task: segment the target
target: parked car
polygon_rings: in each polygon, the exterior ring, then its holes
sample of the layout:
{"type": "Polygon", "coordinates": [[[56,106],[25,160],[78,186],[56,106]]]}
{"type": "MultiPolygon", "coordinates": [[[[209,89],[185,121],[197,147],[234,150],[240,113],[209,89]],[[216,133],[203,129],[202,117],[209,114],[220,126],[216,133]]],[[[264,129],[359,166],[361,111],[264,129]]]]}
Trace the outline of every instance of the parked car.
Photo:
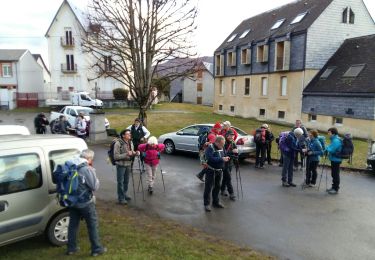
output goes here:
{"type": "Polygon", "coordinates": [[[24,126],[18,125],[0,125],[0,135],[30,135],[30,132],[28,128],[24,126]]]}
{"type": "MultiPolygon", "coordinates": [[[[90,113],[93,112],[93,109],[88,107],[76,106],[67,106],[63,108],[58,112],[51,112],[50,118],[50,122],[54,121],[59,119],[60,115],[64,115],[72,126],[73,126],[74,128],[76,119],[79,114],[79,113],[83,112],[85,116],[84,116],[86,121],[90,121],[90,113]]],[[[110,126],[110,124],[107,118],[105,118],[105,127],[107,130],[110,126]]]]}
{"type": "MultiPolygon", "coordinates": [[[[213,126],[213,124],[194,124],[186,127],[176,132],[168,133],[160,136],[158,140],[159,143],[165,143],[165,152],[168,154],[173,154],[176,150],[181,151],[186,151],[198,153],[198,131],[204,127],[208,127],[210,130],[213,126]]],[[[253,136],[248,134],[244,131],[236,127],[232,127],[237,131],[238,135],[237,139],[235,141],[238,147],[239,153],[240,158],[244,158],[255,152],[255,145],[253,136]]]]}
{"type": "Polygon", "coordinates": [[[371,168],[374,173],[375,171],[375,141],[372,145],[371,149],[370,154],[367,159],[367,165],[371,168]]]}
{"type": "Polygon", "coordinates": [[[19,135],[5,135],[0,137],[1,148],[0,151],[0,246],[36,236],[45,233],[48,239],[53,245],[61,246],[67,243],[67,230],[69,221],[69,217],[67,209],[60,206],[57,199],[56,192],[56,186],[52,177],[52,173],[58,165],[80,154],[82,150],[87,149],[87,145],[82,139],[70,136],[34,135],[25,136],[19,135]]]}
{"type": "Polygon", "coordinates": [[[103,107],[103,103],[101,100],[97,99],[92,99],[87,92],[72,92],[70,93],[69,94],[70,98],[66,100],[54,99],[47,99],[46,101],[46,105],[48,106],[55,107],[59,107],[71,105],[89,107],[97,108],[101,108],[103,107]]]}

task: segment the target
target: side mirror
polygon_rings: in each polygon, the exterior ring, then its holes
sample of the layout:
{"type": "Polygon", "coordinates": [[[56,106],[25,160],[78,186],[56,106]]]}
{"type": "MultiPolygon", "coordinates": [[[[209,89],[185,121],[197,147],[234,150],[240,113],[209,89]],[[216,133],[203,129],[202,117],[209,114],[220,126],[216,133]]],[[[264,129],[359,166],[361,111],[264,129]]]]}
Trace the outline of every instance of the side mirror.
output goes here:
{"type": "Polygon", "coordinates": [[[183,135],[183,132],[181,131],[179,131],[175,134],[179,135],[183,135]]]}

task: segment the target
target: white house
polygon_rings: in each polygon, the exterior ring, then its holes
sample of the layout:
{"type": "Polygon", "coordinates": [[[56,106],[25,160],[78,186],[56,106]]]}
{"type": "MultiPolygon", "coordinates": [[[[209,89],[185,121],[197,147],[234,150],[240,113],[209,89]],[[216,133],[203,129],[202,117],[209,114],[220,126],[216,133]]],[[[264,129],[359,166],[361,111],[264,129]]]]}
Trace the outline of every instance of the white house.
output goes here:
{"type": "Polygon", "coordinates": [[[0,49],[0,104],[1,108],[10,109],[17,107],[38,107],[38,97],[39,93],[43,93],[44,91],[43,69],[34,58],[30,51],[23,49],[0,49]]]}
{"type": "MultiPolygon", "coordinates": [[[[52,98],[53,97],[49,96],[51,92],[51,75],[49,70],[40,54],[33,54],[34,59],[36,60],[39,65],[43,68],[43,75],[44,85],[43,100],[48,98],[52,98]]],[[[41,96],[39,96],[39,99],[41,99],[41,96]]]]}
{"type": "Polygon", "coordinates": [[[51,76],[51,89],[52,95],[64,98],[68,96],[68,92],[77,91],[83,91],[88,92],[95,96],[105,99],[113,99],[112,89],[123,87],[123,85],[114,79],[109,77],[103,77],[96,79],[91,68],[91,64],[95,62],[92,57],[88,53],[84,53],[81,46],[82,38],[86,36],[89,26],[84,13],[75,7],[68,0],[64,0],[59,8],[48,29],[45,35],[48,41],[48,51],[51,76]]]}
{"type": "Polygon", "coordinates": [[[182,99],[184,103],[201,104],[205,105],[212,106],[214,101],[214,86],[213,65],[213,61],[209,62],[199,61],[196,66],[195,72],[191,75],[184,78],[183,85],[183,90],[182,99]]]}

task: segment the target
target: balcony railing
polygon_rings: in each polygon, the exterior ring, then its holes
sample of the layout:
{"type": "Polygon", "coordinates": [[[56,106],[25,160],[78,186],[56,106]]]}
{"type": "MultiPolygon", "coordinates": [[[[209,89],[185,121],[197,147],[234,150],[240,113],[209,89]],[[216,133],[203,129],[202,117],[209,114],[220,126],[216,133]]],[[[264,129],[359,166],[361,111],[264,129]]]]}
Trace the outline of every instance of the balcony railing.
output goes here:
{"type": "Polygon", "coordinates": [[[65,37],[61,37],[60,40],[61,46],[65,48],[71,48],[75,46],[75,38],[73,37],[70,38],[69,36],[69,38],[65,37]]]}
{"type": "Polygon", "coordinates": [[[65,63],[61,64],[61,71],[64,73],[76,73],[77,71],[77,64],[74,64],[74,66],[71,65],[69,66],[68,67],[66,63],[64,64],[65,63]]]}

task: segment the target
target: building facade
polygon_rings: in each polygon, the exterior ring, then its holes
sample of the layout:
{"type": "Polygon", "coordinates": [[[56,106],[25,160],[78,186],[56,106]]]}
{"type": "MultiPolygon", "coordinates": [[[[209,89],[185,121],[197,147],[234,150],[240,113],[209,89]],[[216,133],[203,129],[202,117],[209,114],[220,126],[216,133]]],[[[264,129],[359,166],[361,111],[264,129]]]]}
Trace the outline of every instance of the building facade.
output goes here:
{"type": "Polygon", "coordinates": [[[214,65],[215,81],[215,95],[214,108],[215,112],[229,115],[253,118],[270,121],[290,123],[301,117],[302,101],[302,93],[304,89],[343,42],[345,39],[375,33],[375,24],[362,0],[304,0],[291,3],[243,21],[215,51],[214,65]]]}

